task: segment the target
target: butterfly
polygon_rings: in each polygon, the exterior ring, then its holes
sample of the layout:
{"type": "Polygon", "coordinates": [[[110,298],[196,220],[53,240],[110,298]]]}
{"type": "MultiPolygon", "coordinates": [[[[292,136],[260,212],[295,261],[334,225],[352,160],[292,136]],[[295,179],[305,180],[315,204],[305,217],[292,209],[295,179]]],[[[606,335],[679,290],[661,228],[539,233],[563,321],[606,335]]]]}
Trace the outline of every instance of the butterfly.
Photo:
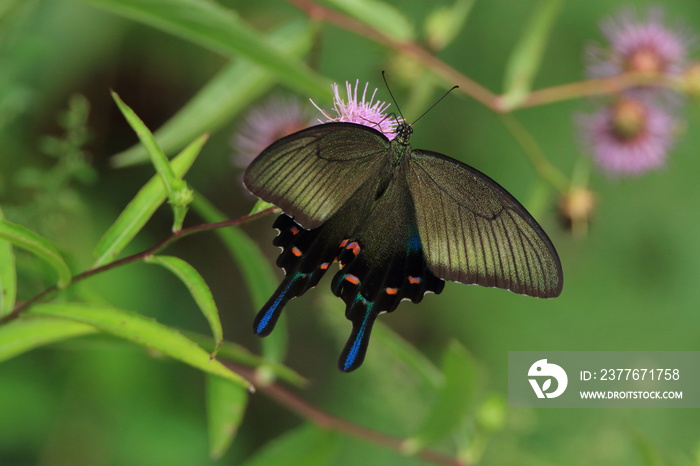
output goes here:
{"type": "Polygon", "coordinates": [[[381,132],[371,127],[348,122],[331,122],[307,128],[278,140],[261,152],[244,172],[244,184],[255,195],[278,206],[283,212],[272,225],[280,232],[272,243],[283,248],[276,262],[285,272],[285,278],[254,320],[254,332],[264,337],[272,331],[286,303],[315,286],[334,262],[338,260],[340,268],[332,280],[331,290],[346,303],[345,315],[352,323],[352,331],[338,362],[340,370],[348,372],[358,368],[364,360],[373,324],[380,313],[394,311],[403,299],[419,303],[426,292],[441,293],[446,281],[507,289],[520,294],[544,298],[559,296],[563,285],[562,266],[554,246],[542,228],[518,201],[496,182],[472,167],[439,153],[411,148],[412,125],[398,123],[395,139],[390,140],[381,132]]]}

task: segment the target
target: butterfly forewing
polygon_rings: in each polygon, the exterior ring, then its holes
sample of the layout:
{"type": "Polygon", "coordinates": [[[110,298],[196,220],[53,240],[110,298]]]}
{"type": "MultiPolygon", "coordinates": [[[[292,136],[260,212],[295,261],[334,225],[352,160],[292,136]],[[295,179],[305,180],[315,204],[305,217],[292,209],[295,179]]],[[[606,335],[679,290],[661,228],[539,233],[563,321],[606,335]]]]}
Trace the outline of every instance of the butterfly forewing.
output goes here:
{"type": "Polygon", "coordinates": [[[249,190],[259,197],[278,206],[305,228],[310,229],[318,227],[334,214],[368,178],[377,175],[381,162],[387,155],[389,140],[379,132],[369,127],[350,123],[327,123],[302,130],[277,141],[267,148],[251,163],[244,175],[244,183],[249,190]]]}
{"type": "Polygon", "coordinates": [[[437,277],[457,282],[508,289],[517,293],[539,297],[554,297],[560,294],[563,282],[562,269],[556,250],[543,230],[518,201],[493,180],[469,166],[435,152],[414,150],[409,157],[409,183],[411,195],[416,206],[416,218],[420,237],[428,265],[437,277]]]}

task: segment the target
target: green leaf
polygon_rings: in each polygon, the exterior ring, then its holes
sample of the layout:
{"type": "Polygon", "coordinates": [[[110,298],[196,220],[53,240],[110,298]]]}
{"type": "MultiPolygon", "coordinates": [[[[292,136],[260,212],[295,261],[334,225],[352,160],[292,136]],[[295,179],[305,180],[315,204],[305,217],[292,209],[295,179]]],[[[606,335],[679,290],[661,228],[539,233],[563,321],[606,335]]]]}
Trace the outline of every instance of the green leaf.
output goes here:
{"type": "Polygon", "coordinates": [[[333,463],[333,459],[338,449],[339,441],[337,434],[329,430],[322,430],[312,425],[308,424],[290,431],[271,441],[253,456],[249,461],[245,462],[243,466],[267,466],[271,465],[280,466],[326,466],[333,463]]]}
{"type": "MultiPolygon", "coordinates": [[[[9,314],[12,310],[15,304],[16,293],[17,289],[17,279],[14,252],[10,241],[0,240],[0,317],[9,314]]],[[[0,209],[0,221],[4,221],[4,215],[0,209]]]]}
{"type": "Polygon", "coordinates": [[[444,376],[444,383],[440,389],[422,426],[417,435],[406,441],[404,447],[407,452],[417,452],[427,446],[443,439],[450,435],[459,425],[473,402],[477,378],[477,369],[475,361],[462,345],[453,340],[448,347],[443,358],[442,369],[444,376]]]}
{"type": "Polygon", "coordinates": [[[47,303],[34,306],[27,315],[58,317],[95,326],[101,330],[145,347],[151,348],[202,371],[211,374],[227,379],[247,388],[250,384],[243,378],[227,368],[219,361],[215,359],[211,359],[209,354],[196,344],[176,330],[158,323],[154,320],[132,312],[106,306],[77,303],[47,303]]]}
{"type": "Polygon", "coordinates": [[[215,347],[212,353],[213,358],[216,354],[223,340],[223,335],[222,328],[217,307],[210,289],[198,271],[187,262],[179,258],[171,256],[150,256],[145,259],[145,262],[162,266],[174,274],[180,280],[185,284],[198,306],[209,323],[215,342],[215,347]]]}
{"type": "Polygon", "coordinates": [[[471,10],[475,3],[475,0],[456,0],[454,5],[438,7],[426,18],[425,25],[426,38],[432,50],[441,50],[451,43],[457,36],[459,32],[465,24],[471,10]]]}
{"type": "Polygon", "coordinates": [[[191,203],[193,196],[192,192],[183,180],[176,176],[165,154],[157,144],[153,135],[140,118],[121,100],[116,92],[112,91],[112,96],[120,110],[136,134],[149,155],[156,171],[165,186],[168,197],[174,214],[173,231],[177,231],[181,229],[189,203],[191,203]]]}
{"type": "MultiPolygon", "coordinates": [[[[278,79],[275,75],[267,69],[247,60],[237,60],[224,68],[213,78],[170,119],[154,133],[156,140],[165,153],[169,154],[179,149],[199,134],[215,132],[230,121],[233,117],[271,89],[278,79]]],[[[270,43],[289,56],[300,57],[310,49],[311,43],[310,30],[306,23],[297,21],[286,24],[268,35],[270,43]]],[[[114,167],[124,167],[149,160],[144,147],[138,144],[133,147],[112,157],[111,162],[114,167]]]]}
{"type": "Polygon", "coordinates": [[[245,388],[219,377],[207,376],[207,390],[206,395],[210,457],[215,460],[222,457],[233,441],[243,417],[248,400],[248,392],[245,388]]]}
{"type": "Polygon", "coordinates": [[[0,220],[0,239],[5,240],[32,253],[53,267],[58,276],[57,286],[61,289],[70,283],[72,276],[71,271],[57,249],[51,243],[41,236],[22,226],[5,220],[0,220]]]}
{"type": "MultiPolygon", "coordinates": [[[[239,267],[247,290],[250,294],[252,303],[256,310],[261,308],[277,288],[277,279],[266,258],[262,253],[256,243],[249,238],[240,228],[233,227],[224,229],[217,229],[216,232],[239,267]]],[[[273,362],[279,362],[283,360],[286,353],[286,328],[284,319],[280,319],[273,334],[261,340],[263,354],[265,358],[273,362]]],[[[192,205],[193,209],[209,223],[219,222],[228,219],[202,196],[198,195],[192,205]]]]}
{"type": "Polygon", "coordinates": [[[87,3],[106,9],[123,16],[162,30],[198,44],[216,52],[236,57],[242,56],[267,69],[284,82],[305,95],[318,98],[325,96],[330,83],[313,71],[308,66],[271,46],[264,36],[245,23],[236,12],[212,1],[192,0],[82,0],[87,3]]]}
{"type": "MultiPolygon", "coordinates": [[[[93,253],[96,259],[92,267],[98,267],[112,261],[133,239],[151,217],[156,210],[165,200],[167,196],[165,187],[156,174],[143,186],[99,241],[93,253]]],[[[170,162],[174,174],[178,177],[182,177],[191,167],[207,139],[207,136],[201,136],[187,147],[170,162]]]]}
{"type": "MultiPolygon", "coordinates": [[[[250,367],[264,368],[273,373],[274,376],[298,387],[307,387],[309,383],[304,377],[294,370],[279,363],[273,362],[253,353],[247,348],[242,345],[232,342],[224,340],[219,348],[217,355],[219,359],[238,363],[250,367]]],[[[208,351],[213,351],[215,346],[211,338],[199,333],[188,331],[183,331],[185,335],[208,351]]]]}
{"type": "Polygon", "coordinates": [[[521,39],[513,51],[507,65],[504,84],[505,92],[502,98],[505,109],[511,109],[517,106],[526,98],[532,87],[532,83],[539,68],[550,31],[561,8],[562,0],[542,0],[525,30],[521,39]]]}
{"type": "Polygon", "coordinates": [[[51,317],[24,315],[0,327],[0,362],[11,358],[38,347],[59,341],[97,332],[94,326],[78,322],[51,317]]]}
{"type": "Polygon", "coordinates": [[[402,338],[395,332],[381,322],[377,322],[374,326],[373,333],[373,345],[380,347],[379,352],[391,354],[396,357],[408,367],[416,374],[428,385],[436,389],[444,383],[444,379],[443,375],[433,363],[425,357],[423,353],[418,350],[412,345],[402,338]]]}
{"type": "Polygon", "coordinates": [[[415,29],[411,23],[397,8],[384,2],[376,0],[323,0],[323,3],[329,4],[360,21],[370,26],[385,35],[400,42],[407,42],[412,41],[415,37],[415,29]]]}

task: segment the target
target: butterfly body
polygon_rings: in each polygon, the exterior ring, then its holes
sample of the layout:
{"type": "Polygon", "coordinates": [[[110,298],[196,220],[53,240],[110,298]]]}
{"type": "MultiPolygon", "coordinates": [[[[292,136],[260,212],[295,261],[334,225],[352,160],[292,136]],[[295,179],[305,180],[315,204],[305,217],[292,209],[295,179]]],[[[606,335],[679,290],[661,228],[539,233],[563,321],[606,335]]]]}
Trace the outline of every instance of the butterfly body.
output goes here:
{"type": "Polygon", "coordinates": [[[328,123],[300,131],[279,140],[263,151],[246,170],[244,181],[249,190],[263,199],[279,206],[284,212],[273,225],[281,232],[273,243],[284,248],[276,263],[286,272],[284,280],[256,318],[254,329],[262,337],[271,331],[286,302],[316,285],[335,260],[341,267],[332,280],[331,290],[346,303],[346,317],[353,323],[353,330],[339,361],[340,369],[348,372],[362,364],[374,320],[380,313],[393,311],[403,299],[420,302],[425,292],[441,293],[445,280],[504,288],[531,296],[552,297],[560,293],[562,281],[561,266],[553,246],[542,229],[517,201],[494,181],[470,167],[440,154],[412,149],[410,145],[411,125],[399,125],[396,137],[391,141],[375,129],[351,123],[328,123]]]}

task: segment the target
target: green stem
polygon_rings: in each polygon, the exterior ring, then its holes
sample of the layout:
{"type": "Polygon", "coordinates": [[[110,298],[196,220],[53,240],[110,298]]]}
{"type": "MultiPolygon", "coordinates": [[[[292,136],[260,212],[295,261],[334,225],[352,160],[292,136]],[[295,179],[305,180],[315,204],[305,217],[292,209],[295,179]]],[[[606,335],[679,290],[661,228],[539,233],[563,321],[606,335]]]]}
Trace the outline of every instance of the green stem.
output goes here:
{"type": "Polygon", "coordinates": [[[570,183],[567,177],[562,174],[555,166],[551,164],[540,147],[537,142],[516,117],[511,114],[501,114],[501,118],[505,126],[520,146],[540,178],[548,182],[561,193],[567,192],[570,187],[570,183]]]}

